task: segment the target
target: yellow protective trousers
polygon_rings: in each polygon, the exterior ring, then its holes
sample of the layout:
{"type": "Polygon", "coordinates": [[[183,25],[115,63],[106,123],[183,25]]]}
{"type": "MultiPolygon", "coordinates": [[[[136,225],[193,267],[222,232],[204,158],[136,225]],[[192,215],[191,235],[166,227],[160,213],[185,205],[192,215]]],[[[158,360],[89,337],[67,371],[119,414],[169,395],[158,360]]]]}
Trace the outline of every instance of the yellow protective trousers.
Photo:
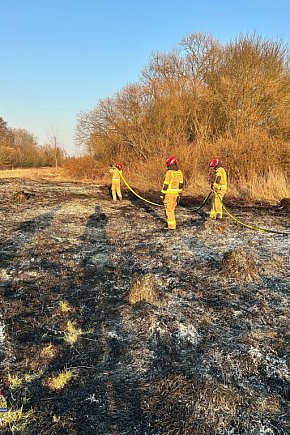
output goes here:
{"type": "Polygon", "coordinates": [[[119,200],[122,200],[122,195],[121,191],[120,180],[112,180],[112,185],[111,187],[113,200],[116,201],[117,201],[117,195],[119,200]]]}
{"type": "Polygon", "coordinates": [[[176,208],[178,195],[170,195],[166,194],[164,199],[165,209],[166,214],[167,218],[167,222],[169,230],[170,229],[176,229],[175,209],[176,208]]]}
{"type": "Polygon", "coordinates": [[[215,192],[217,192],[219,196],[219,199],[215,193],[213,194],[211,211],[210,212],[210,218],[215,219],[222,219],[222,204],[221,202],[226,192],[226,190],[219,190],[215,192]]]}

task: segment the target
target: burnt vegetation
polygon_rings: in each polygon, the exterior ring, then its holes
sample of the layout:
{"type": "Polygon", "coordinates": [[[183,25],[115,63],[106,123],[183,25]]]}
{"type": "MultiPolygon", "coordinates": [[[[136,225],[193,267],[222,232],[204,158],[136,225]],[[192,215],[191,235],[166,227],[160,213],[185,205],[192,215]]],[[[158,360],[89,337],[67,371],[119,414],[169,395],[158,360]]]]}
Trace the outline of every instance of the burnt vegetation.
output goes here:
{"type": "Polygon", "coordinates": [[[46,145],[38,146],[36,137],[25,130],[9,128],[6,121],[0,117],[0,168],[53,166],[67,177],[88,182],[26,181],[22,179],[0,179],[1,230],[0,253],[0,388],[7,401],[8,413],[0,413],[1,433],[28,435],[239,435],[287,435],[289,431],[289,236],[281,233],[289,233],[289,108],[289,48],[280,41],[268,41],[256,35],[240,37],[224,46],[209,35],[194,33],[182,40],[173,52],[154,54],[142,72],[140,83],[130,84],[111,97],[100,101],[91,110],[79,114],[76,131],[79,144],[84,146],[86,156],[65,159],[56,134],[53,130],[46,145]],[[159,202],[165,157],[172,153],[178,157],[186,181],[184,193],[177,211],[177,231],[166,233],[164,210],[142,202],[126,190],[122,202],[115,204],[111,202],[108,174],[108,164],[118,161],[124,162],[124,175],[139,193],[154,202],[159,202]],[[208,163],[214,156],[221,158],[227,169],[230,181],[226,205],[241,220],[259,227],[276,229],[279,233],[263,233],[240,226],[228,216],[221,222],[208,222],[208,203],[197,213],[192,211],[202,202],[202,192],[208,192],[208,163]]]}
{"type": "MultiPolygon", "coordinates": [[[[208,222],[208,204],[198,213],[191,213],[197,201],[188,196],[177,212],[178,230],[169,234],[163,230],[165,222],[162,208],[154,208],[133,198],[129,192],[124,192],[124,202],[112,204],[107,185],[26,181],[3,179],[1,183],[0,310],[0,347],[1,387],[11,414],[2,423],[1,433],[38,434],[159,435],[163,434],[200,435],[267,434],[280,435],[289,433],[289,346],[289,237],[276,234],[266,234],[243,228],[226,216],[224,222],[208,222]],[[17,201],[20,181],[24,192],[34,192],[28,199],[17,201]]],[[[248,208],[229,200],[228,207],[242,219],[260,226],[289,232],[289,210],[277,205],[254,203],[248,208]]],[[[147,198],[154,199],[157,193],[151,192],[147,198]]]]}

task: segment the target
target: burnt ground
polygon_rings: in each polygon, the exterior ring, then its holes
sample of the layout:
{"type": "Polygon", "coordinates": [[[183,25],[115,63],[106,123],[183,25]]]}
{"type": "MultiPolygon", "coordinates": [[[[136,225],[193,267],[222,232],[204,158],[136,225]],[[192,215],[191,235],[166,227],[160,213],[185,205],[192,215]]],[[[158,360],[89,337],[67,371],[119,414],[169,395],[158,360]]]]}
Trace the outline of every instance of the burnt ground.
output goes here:
{"type": "MultiPolygon", "coordinates": [[[[167,434],[213,435],[218,434],[289,434],[289,402],[289,236],[263,233],[241,227],[229,218],[222,222],[208,222],[208,205],[198,214],[190,210],[199,203],[186,197],[177,210],[178,229],[174,232],[164,230],[165,223],[163,209],[144,204],[127,194],[123,203],[114,204],[109,197],[109,188],[92,184],[25,181],[3,179],[0,187],[1,231],[0,254],[0,341],[1,387],[11,413],[11,420],[0,418],[1,433],[38,434],[160,435],[167,434]],[[61,389],[51,382],[66,370],[72,377],[61,389]],[[15,193],[24,187],[30,194],[27,198],[16,199],[15,193]],[[71,331],[75,331],[75,342],[67,340],[71,331]],[[233,252],[232,261],[226,261],[233,252]],[[13,419],[16,409],[20,413],[13,419]]],[[[290,231],[288,211],[272,205],[232,203],[226,200],[229,209],[245,222],[282,231],[290,231]]],[[[158,194],[147,194],[152,201],[158,199],[158,194]]]]}

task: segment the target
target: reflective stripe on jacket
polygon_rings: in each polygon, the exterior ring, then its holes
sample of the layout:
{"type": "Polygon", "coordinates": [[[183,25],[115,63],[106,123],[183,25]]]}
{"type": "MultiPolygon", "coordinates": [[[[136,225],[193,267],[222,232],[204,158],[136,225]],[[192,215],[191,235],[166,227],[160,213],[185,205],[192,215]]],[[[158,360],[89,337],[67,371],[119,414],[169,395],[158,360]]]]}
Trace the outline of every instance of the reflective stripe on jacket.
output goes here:
{"type": "Polygon", "coordinates": [[[180,185],[183,185],[183,175],[181,170],[168,170],[166,173],[164,182],[163,187],[161,192],[164,194],[173,195],[178,195],[182,192],[182,188],[180,188],[180,185]]]}

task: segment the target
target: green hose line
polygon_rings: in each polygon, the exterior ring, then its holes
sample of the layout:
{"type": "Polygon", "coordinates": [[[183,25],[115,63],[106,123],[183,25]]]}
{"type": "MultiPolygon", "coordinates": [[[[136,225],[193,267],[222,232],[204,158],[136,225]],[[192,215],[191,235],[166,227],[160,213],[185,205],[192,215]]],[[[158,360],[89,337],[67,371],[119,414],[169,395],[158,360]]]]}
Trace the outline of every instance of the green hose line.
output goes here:
{"type": "MultiPolygon", "coordinates": [[[[143,201],[148,203],[152,205],[159,206],[164,206],[164,204],[158,204],[150,201],[142,197],[134,191],[125,179],[120,171],[118,169],[120,176],[125,184],[132,193],[137,197],[143,201]]],[[[208,194],[200,206],[192,210],[190,210],[194,212],[197,211],[204,206],[210,196],[211,196],[212,192],[212,191],[208,193],[208,194]]]]}
{"type": "MultiPolygon", "coordinates": [[[[271,230],[255,226],[250,225],[243,222],[237,218],[227,209],[219,195],[216,191],[210,191],[205,198],[201,204],[196,208],[190,211],[195,212],[199,210],[205,205],[209,198],[212,194],[213,193],[217,196],[222,205],[222,206],[225,211],[234,221],[243,226],[256,231],[266,232],[271,233],[285,235],[290,235],[290,233],[281,231],[271,230]]],[[[135,192],[127,182],[120,171],[118,170],[120,176],[127,187],[134,195],[143,201],[149,204],[156,206],[164,206],[163,204],[159,204],[148,200],[142,197],[136,192],[135,192]]]]}
{"type": "Polygon", "coordinates": [[[133,190],[124,178],[121,172],[119,171],[118,171],[123,181],[130,191],[137,197],[143,201],[156,206],[163,206],[163,204],[158,204],[150,201],[142,197],[133,190]]]}
{"type": "Polygon", "coordinates": [[[214,191],[214,193],[218,198],[221,203],[223,208],[228,215],[235,221],[241,225],[243,226],[251,229],[257,231],[272,233],[284,235],[290,235],[290,233],[286,232],[277,231],[275,230],[271,230],[259,227],[255,227],[251,225],[245,223],[240,220],[233,215],[225,206],[223,202],[218,193],[214,191]]]}
{"type": "Polygon", "coordinates": [[[209,198],[212,194],[214,192],[210,191],[205,198],[201,204],[196,208],[195,209],[191,209],[192,212],[195,212],[199,210],[205,205],[209,198]]]}

